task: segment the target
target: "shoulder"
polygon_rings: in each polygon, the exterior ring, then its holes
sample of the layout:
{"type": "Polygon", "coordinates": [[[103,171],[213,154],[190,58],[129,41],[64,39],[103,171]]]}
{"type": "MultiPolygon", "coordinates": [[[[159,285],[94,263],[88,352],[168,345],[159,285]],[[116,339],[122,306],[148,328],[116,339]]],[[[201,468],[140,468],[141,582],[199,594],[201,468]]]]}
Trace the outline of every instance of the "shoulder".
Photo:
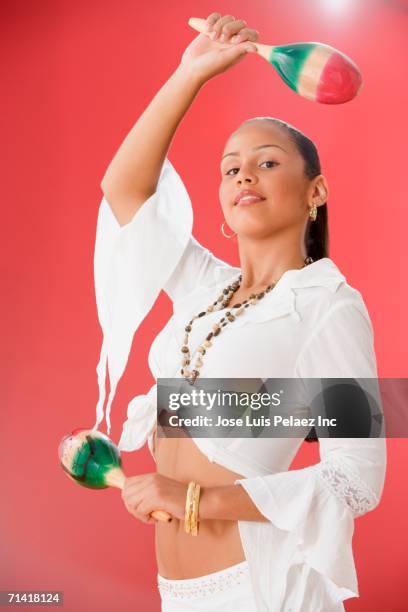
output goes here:
{"type": "Polygon", "coordinates": [[[310,291],[305,293],[312,302],[309,305],[309,310],[303,309],[306,327],[305,338],[297,359],[296,370],[303,377],[352,377],[369,378],[377,376],[376,361],[374,346],[374,331],[368,310],[362,294],[358,289],[348,283],[344,276],[342,281],[331,287],[309,287],[310,291]]]}
{"type": "MultiPolygon", "coordinates": [[[[363,326],[372,335],[373,329],[371,320],[365,300],[361,291],[350,283],[332,259],[325,258],[314,263],[315,271],[311,270],[303,278],[302,286],[293,287],[296,297],[297,309],[306,326],[310,328],[309,332],[314,334],[318,330],[326,326],[341,328],[347,327],[351,330],[363,326]]],[[[300,281],[295,285],[301,285],[300,281]]]]}
{"type": "Polygon", "coordinates": [[[331,297],[329,305],[315,321],[315,325],[310,330],[303,347],[313,351],[318,347],[322,347],[325,355],[334,350],[338,353],[338,357],[343,354],[348,355],[347,359],[354,360],[355,354],[362,350],[366,352],[370,352],[374,342],[374,330],[369,313],[361,293],[352,287],[344,287],[339,295],[331,297]]]}
{"type": "Polygon", "coordinates": [[[370,319],[369,313],[362,293],[355,287],[344,281],[338,286],[337,290],[333,292],[326,288],[316,288],[316,291],[309,294],[309,298],[314,298],[320,316],[334,316],[336,312],[346,310],[358,310],[365,318],[370,319]]]}

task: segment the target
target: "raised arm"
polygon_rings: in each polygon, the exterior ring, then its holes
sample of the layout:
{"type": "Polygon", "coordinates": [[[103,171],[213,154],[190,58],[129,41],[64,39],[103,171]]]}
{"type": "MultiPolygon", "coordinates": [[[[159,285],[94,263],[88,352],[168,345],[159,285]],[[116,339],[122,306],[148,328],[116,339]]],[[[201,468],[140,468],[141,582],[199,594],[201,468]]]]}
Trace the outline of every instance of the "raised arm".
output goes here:
{"type": "Polygon", "coordinates": [[[126,137],[116,153],[107,170],[101,183],[102,190],[121,226],[128,223],[142,204],[155,192],[161,169],[173,136],[181,120],[201,87],[201,83],[189,72],[188,67],[180,65],[158,92],[126,137]]]}
{"type": "MultiPolygon", "coordinates": [[[[257,40],[258,32],[243,27],[244,23],[229,16],[223,17],[214,12],[206,20],[213,24],[214,32],[226,34],[227,40],[239,31],[246,41],[236,45],[232,42],[220,43],[200,33],[184,51],[180,64],[175,72],[160,90],[127,136],[108,168],[101,184],[104,195],[99,207],[95,241],[94,268],[95,290],[99,321],[104,334],[97,368],[99,395],[96,411],[96,428],[102,419],[104,410],[106,371],[109,370],[110,390],[106,408],[107,433],[110,434],[110,412],[117,385],[126,366],[134,335],[163,288],[174,302],[181,299],[198,285],[212,283],[217,266],[232,267],[214,256],[192,236],[193,213],[189,196],[183,182],[166,155],[175,130],[199,89],[207,80],[236,63],[245,55],[249,47],[257,49],[249,40],[257,40]]],[[[134,416],[132,405],[128,412],[128,425],[123,449],[132,450],[148,432],[149,421],[139,422],[136,407],[134,416]]]]}
{"type": "Polygon", "coordinates": [[[180,64],[154,97],[125,138],[109,165],[101,182],[102,191],[120,225],[124,225],[128,223],[143,203],[155,192],[161,169],[173,137],[179,124],[202,86],[206,81],[235,64],[250,50],[256,51],[256,47],[247,40],[257,38],[257,34],[254,30],[242,29],[244,22],[227,15],[222,17],[217,13],[213,13],[206,19],[209,25],[215,24],[217,30],[232,35],[241,30],[247,41],[237,44],[214,41],[204,34],[199,34],[189,45],[184,52],[180,64]]]}

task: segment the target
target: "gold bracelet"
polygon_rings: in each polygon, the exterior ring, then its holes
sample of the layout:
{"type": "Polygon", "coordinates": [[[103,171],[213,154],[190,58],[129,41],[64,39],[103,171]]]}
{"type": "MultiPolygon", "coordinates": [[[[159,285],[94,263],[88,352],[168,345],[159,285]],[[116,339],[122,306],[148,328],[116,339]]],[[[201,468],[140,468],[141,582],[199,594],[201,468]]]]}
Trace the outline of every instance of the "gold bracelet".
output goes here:
{"type": "Polygon", "coordinates": [[[200,493],[200,485],[196,483],[193,495],[193,506],[191,515],[190,528],[190,533],[195,536],[198,535],[198,513],[200,493]]]}
{"type": "Polygon", "coordinates": [[[184,524],[185,528],[185,532],[189,534],[191,531],[191,516],[193,504],[193,495],[195,487],[195,481],[190,481],[188,487],[186,497],[185,511],[184,524]]]}
{"type": "Polygon", "coordinates": [[[186,493],[185,514],[184,519],[185,527],[185,531],[186,533],[190,533],[190,520],[191,512],[192,494],[194,489],[195,483],[191,481],[188,485],[187,494],[186,493]]]}
{"type": "Polygon", "coordinates": [[[185,532],[191,535],[198,535],[198,514],[200,491],[200,485],[192,480],[188,486],[186,498],[185,513],[184,522],[185,528],[185,532]]]}

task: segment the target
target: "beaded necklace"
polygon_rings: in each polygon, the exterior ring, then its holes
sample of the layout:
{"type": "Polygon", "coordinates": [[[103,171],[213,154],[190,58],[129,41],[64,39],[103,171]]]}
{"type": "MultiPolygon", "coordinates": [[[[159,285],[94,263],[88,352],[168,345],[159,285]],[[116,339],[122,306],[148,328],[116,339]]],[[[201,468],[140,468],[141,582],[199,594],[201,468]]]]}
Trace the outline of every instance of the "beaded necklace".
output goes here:
{"type": "MultiPolygon", "coordinates": [[[[257,294],[253,293],[246,300],[231,307],[220,320],[219,322],[214,324],[211,331],[197,350],[200,354],[197,359],[193,371],[187,368],[191,361],[190,350],[188,344],[189,334],[191,331],[194,320],[202,317],[212,312],[227,308],[234,294],[238,289],[241,283],[242,275],[239,275],[238,279],[224,289],[219,297],[205,310],[194,316],[189,322],[184,329],[186,333],[184,339],[184,343],[181,349],[183,355],[181,373],[188,382],[193,385],[196,379],[200,374],[199,369],[203,364],[202,358],[205,354],[208,348],[212,346],[212,339],[220,334],[223,327],[235,320],[236,316],[240,316],[249,306],[254,305],[276,286],[278,281],[273,282],[263,291],[257,294]],[[234,308],[234,314],[230,311],[234,308]]],[[[306,257],[305,262],[302,268],[310,264],[314,261],[311,257],[306,257]]]]}

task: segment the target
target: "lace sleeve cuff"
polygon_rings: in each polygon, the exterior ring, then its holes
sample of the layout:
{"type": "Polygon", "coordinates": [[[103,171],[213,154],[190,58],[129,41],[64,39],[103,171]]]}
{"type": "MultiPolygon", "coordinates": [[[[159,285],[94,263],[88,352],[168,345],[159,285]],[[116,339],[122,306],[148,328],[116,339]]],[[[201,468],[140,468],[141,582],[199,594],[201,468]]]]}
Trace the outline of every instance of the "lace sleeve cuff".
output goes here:
{"type": "Polygon", "coordinates": [[[365,483],[355,470],[339,459],[329,459],[322,462],[315,466],[315,469],[325,486],[350,510],[354,518],[361,516],[373,509],[378,505],[379,499],[375,492],[365,483]]]}

